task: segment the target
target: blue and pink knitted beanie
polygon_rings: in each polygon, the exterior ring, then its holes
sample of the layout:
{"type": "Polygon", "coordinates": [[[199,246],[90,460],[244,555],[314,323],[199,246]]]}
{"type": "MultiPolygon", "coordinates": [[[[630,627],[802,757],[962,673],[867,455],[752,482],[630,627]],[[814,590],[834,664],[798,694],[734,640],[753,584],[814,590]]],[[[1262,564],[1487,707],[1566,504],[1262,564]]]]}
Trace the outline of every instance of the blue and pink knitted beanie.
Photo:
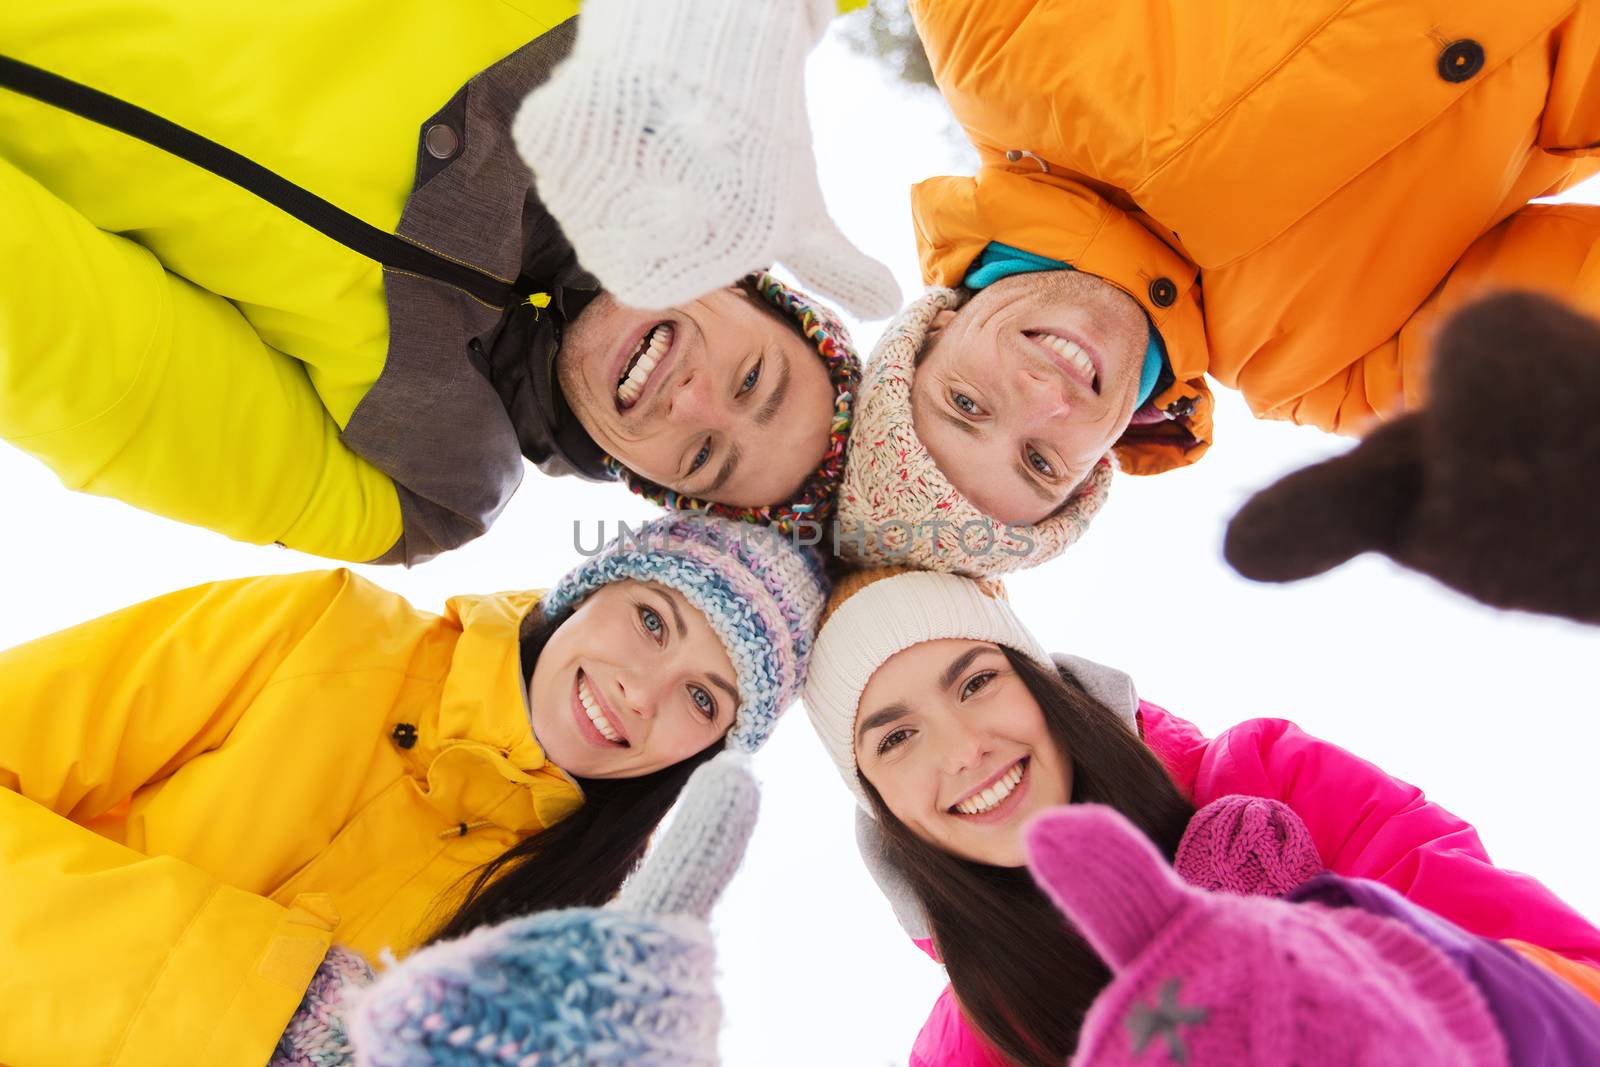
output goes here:
{"type": "Polygon", "coordinates": [[[754,751],[765,742],[781,713],[798,697],[827,592],[827,582],[815,553],[795,545],[789,536],[769,528],[698,513],[679,512],[649,522],[636,531],[626,531],[561,579],[540,604],[547,617],[555,621],[571,613],[586,596],[607,584],[628,578],[672,587],[705,616],[722,641],[734,665],[742,703],[726,741],[731,750],[754,751]]]}

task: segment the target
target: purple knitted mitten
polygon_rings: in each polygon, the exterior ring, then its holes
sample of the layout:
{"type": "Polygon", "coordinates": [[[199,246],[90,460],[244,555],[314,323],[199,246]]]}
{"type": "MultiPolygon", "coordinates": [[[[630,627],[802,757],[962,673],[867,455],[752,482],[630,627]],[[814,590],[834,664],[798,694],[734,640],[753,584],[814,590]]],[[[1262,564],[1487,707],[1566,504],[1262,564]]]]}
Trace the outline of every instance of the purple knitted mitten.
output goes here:
{"type": "Polygon", "coordinates": [[[1246,896],[1282,896],[1325,869],[1310,834],[1300,817],[1286,805],[1273,799],[1233,795],[1220,798],[1199,810],[1191,820],[1178,849],[1174,865],[1177,874],[1191,886],[1246,896]]]}
{"type": "Polygon", "coordinates": [[[281,1036],[268,1067],[350,1067],[354,1062],[354,1050],[346,1030],[345,1017],[349,996],[374,982],[374,972],[362,956],[335,945],[330,949],[316,972],[298,1008],[281,1036]]]}

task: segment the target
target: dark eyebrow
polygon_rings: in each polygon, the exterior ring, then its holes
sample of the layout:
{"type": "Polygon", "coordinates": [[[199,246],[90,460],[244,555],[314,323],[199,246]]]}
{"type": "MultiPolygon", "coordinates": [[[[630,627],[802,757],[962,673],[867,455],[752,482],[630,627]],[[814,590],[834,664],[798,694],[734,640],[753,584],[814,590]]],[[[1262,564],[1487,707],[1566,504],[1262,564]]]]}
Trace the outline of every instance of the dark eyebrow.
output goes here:
{"type": "Polygon", "coordinates": [[[717,492],[725,485],[732,475],[742,456],[740,447],[736,444],[730,447],[727,457],[712,482],[698,495],[707,497],[717,492]]]}
{"type": "Polygon", "coordinates": [[[668,608],[674,620],[677,631],[680,638],[687,638],[687,629],[684,619],[676,602],[672,596],[658,590],[653,590],[660,599],[668,608]]]}
{"type": "Polygon", "coordinates": [[[736,687],[718,674],[713,673],[708,676],[713,684],[718,686],[728,693],[735,706],[735,714],[737,714],[737,710],[740,703],[740,696],[736,687]]]}
{"type": "Polygon", "coordinates": [[[1014,468],[1025,483],[1044,501],[1051,504],[1058,503],[1058,497],[1041,485],[1033,475],[1029,473],[1028,469],[1021,459],[1016,459],[1014,468]]]}
{"type": "Polygon", "coordinates": [[[770,392],[767,399],[756,414],[754,420],[758,426],[765,427],[774,419],[783,405],[788,393],[790,385],[791,364],[787,355],[780,350],[776,354],[779,359],[777,383],[770,392]]]}
{"type": "Polygon", "coordinates": [[[956,657],[945,669],[940,676],[939,680],[940,688],[948,688],[955,684],[957,679],[970,665],[979,656],[994,649],[990,646],[984,645],[976,645],[956,657]]]}
{"type": "Polygon", "coordinates": [[[909,713],[909,708],[902,703],[896,702],[885,707],[862,719],[858,726],[856,738],[858,743],[870,731],[893,721],[909,713]]]}

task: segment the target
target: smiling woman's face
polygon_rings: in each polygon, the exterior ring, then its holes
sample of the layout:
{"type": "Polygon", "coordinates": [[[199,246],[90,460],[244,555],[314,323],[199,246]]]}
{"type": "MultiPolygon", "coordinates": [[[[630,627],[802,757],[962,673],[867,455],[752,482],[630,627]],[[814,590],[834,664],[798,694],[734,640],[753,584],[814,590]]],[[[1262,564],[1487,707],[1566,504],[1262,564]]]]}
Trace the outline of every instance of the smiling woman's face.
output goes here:
{"type": "Polygon", "coordinates": [[[712,745],[730,729],[739,706],[735,669],[719,637],[705,618],[678,591],[657,583],[624,580],[607,584],[590,595],[551,635],[534,667],[528,693],[532,729],[548,759],[573,776],[593,778],[635,778],[677,763],[712,745]]]}
{"type": "Polygon", "coordinates": [[[871,677],[857,708],[855,751],[860,773],[873,785],[890,811],[922,840],[968,860],[997,866],[1016,867],[1025,863],[1021,830],[1032,814],[1069,802],[1071,791],[1072,765],[1051,737],[1041,709],[998,646],[984,642],[948,638],[915,645],[886,660],[871,677]]]}

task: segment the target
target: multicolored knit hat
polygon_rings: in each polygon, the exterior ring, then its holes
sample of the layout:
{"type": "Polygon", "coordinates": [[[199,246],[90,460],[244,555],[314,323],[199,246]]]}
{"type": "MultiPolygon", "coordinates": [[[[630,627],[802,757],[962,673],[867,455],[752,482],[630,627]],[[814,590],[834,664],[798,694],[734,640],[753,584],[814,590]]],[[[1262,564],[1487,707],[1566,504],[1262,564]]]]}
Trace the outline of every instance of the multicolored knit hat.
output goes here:
{"type": "Polygon", "coordinates": [[[903,311],[884,333],[868,363],[856,408],[855,423],[836,506],[837,541],[841,556],[859,565],[903,564],[979,577],[1037,566],[1059,554],[1079,538],[1104,501],[1114,468],[1110,454],[1102,458],[1059,510],[1037,524],[1002,523],[983,514],[947,480],[915,432],[910,401],[917,361],[933,319],[941,311],[959,308],[966,296],[953,289],[931,289],[903,311]]]}
{"type": "Polygon", "coordinates": [[[740,521],[772,526],[787,534],[799,520],[822,524],[831,516],[851,430],[853,401],[861,376],[860,362],[845,327],[829,310],[766,272],[757,272],[745,277],[742,283],[792,320],[803,336],[814,344],[827,369],[836,394],[828,448],[821,463],[790,500],[759,507],[735,507],[685,496],[630,471],[613,459],[606,460],[611,470],[637,494],[668,509],[705,512],[740,521]]]}
{"type": "Polygon", "coordinates": [[[679,511],[652,521],[635,531],[625,531],[561,579],[540,603],[543,613],[554,622],[571,613],[585,597],[603,585],[625,579],[657,582],[677,590],[705,616],[721,639],[735,667],[741,704],[726,741],[731,749],[753,751],[764,743],[781,713],[793,702],[803,682],[828,584],[816,555],[772,529],[702,514],[679,511]]]}
{"type": "Polygon", "coordinates": [[[901,568],[878,568],[845,575],[834,592],[818,636],[802,697],[810,721],[845,782],[863,808],[871,811],[858,779],[854,747],[854,729],[861,697],[871,677],[884,662],[900,651],[931,640],[961,638],[992,642],[1021,652],[1048,668],[1053,664],[1049,656],[1012,610],[999,579],[977,581],[952,574],[901,568]]]}
{"type": "Polygon", "coordinates": [[[1131,822],[1107,806],[1080,804],[1053,809],[1037,817],[1024,833],[1030,868],[1035,879],[1111,968],[1114,978],[1086,1015],[1072,1067],[1347,1067],[1415,1067],[1421,1063],[1455,1067],[1507,1067],[1507,1045],[1479,989],[1435,947],[1398,921],[1361,911],[1205,892],[1185,886],[1131,822]]]}

